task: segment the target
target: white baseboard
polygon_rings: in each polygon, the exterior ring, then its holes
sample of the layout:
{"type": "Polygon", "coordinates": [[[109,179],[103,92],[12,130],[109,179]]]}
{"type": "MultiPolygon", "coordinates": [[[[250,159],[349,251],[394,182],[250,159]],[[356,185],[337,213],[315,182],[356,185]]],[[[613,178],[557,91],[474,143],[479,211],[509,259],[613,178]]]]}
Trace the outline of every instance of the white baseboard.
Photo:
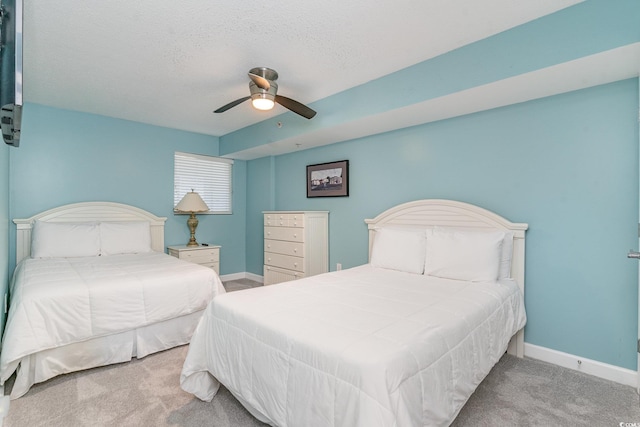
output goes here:
{"type": "Polygon", "coordinates": [[[578,371],[618,383],[631,386],[636,389],[638,385],[638,372],[631,370],[570,354],[531,344],[525,342],[524,349],[524,356],[550,363],[578,371]]]}
{"type": "Polygon", "coordinates": [[[255,281],[260,283],[264,283],[263,276],[251,273],[245,272],[239,272],[241,273],[236,273],[224,275],[220,276],[220,278],[223,282],[226,281],[236,280],[243,279],[247,279],[255,281]]]}
{"type": "Polygon", "coordinates": [[[246,278],[260,283],[264,283],[264,276],[246,272],[245,273],[246,278]]]}

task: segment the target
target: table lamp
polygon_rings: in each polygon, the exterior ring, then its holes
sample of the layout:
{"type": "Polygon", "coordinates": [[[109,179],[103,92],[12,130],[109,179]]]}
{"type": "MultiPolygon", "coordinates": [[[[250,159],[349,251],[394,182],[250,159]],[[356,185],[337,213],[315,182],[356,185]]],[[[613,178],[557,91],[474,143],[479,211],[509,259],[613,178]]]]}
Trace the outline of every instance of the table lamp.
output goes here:
{"type": "Polygon", "coordinates": [[[176,211],[190,213],[190,216],[187,221],[190,232],[190,239],[186,246],[199,246],[195,237],[195,232],[198,224],[198,220],[195,215],[196,212],[205,212],[209,210],[209,208],[197,192],[192,191],[185,194],[185,195],[175,208],[176,211]]]}

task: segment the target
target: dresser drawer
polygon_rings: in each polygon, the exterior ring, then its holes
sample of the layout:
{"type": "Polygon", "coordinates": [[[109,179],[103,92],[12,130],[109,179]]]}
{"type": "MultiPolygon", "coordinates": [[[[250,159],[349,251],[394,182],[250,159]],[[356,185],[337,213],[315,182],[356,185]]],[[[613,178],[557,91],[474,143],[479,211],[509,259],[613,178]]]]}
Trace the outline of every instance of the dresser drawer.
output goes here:
{"type": "Polygon", "coordinates": [[[303,258],[275,253],[265,252],[264,257],[264,261],[265,265],[293,270],[300,272],[304,272],[304,262],[303,258]]]}
{"type": "Polygon", "coordinates": [[[277,214],[264,214],[264,226],[281,227],[289,227],[289,220],[290,214],[279,213],[277,214]]]}
{"type": "Polygon", "coordinates": [[[301,272],[294,271],[265,265],[264,268],[264,285],[270,285],[289,281],[304,278],[305,274],[301,272]]]}
{"type": "Polygon", "coordinates": [[[282,240],[297,242],[304,242],[304,234],[302,229],[286,227],[272,227],[266,226],[264,231],[264,235],[265,239],[282,240]]]}
{"type": "MultiPolygon", "coordinates": [[[[178,251],[177,257],[191,262],[201,264],[210,263],[214,263],[219,261],[219,251],[216,249],[208,249],[204,250],[200,249],[196,251],[183,251],[185,250],[178,251]]],[[[173,256],[177,256],[174,253],[169,253],[173,256]]]]}
{"type": "Polygon", "coordinates": [[[304,257],[304,244],[301,242],[297,242],[285,241],[277,240],[265,239],[264,244],[264,251],[267,252],[276,253],[301,257],[304,257]]]}
{"type": "Polygon", "coordinates": [[[264,214],[264,225],[271,227],[295,227],[300,228],[304,227],[304,214],[264,214]]]}
{"type": "Polygon", "coordinates": [[[303,214],[289,214],[289,227],[293,227],[302,228],[304,227],[304,218],[305,218],[303,214]]]}

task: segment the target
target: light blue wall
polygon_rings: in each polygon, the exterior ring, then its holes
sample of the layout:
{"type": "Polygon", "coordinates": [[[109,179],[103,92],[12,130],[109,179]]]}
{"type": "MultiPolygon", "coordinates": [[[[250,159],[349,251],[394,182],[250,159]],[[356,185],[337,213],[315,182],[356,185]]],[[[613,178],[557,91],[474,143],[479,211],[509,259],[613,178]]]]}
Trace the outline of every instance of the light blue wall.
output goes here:
{"type": "Polygon", "coordinates": [[[263,247],[263,221],[260,215],[262,211],[275,209],[275,202],[274,173],[275,157],[264,157],[247,163],[247,212],[252,214],[247,216],[247,253],[254,256],[247,258],[247,271],[259,275],[263,275],[263,260],[262,255],[263,247]]]}
{"type": "MultiPolygon", "coordinates": [[[[26,104],[24,109],[21,144],[11,155],[10,218],[24,218],[45,210],[65,204],[86,201],[111,201],[133,205],[168,218],[165,231],[165,244],[185,244],[189,238],[189,231],[186,225],[187,215],[173,215],[173,163],[175,150],[208,155],[218,155],[218,138],[214,137],[89,114],[57,109],[35,104],[26,104]]],[[[221,258],[221,274],[245,271],[246,161],[235,161],[233,171],[233,215],[199,215],[199,224],[196,235],[199,242],[209,242],[222,245],[221,258]]],[[[11,227],[11,266],[15,263],[15,229],[11,227]]]]}
{"type": "MultiPolygon", "coordinates": [[[[338,261],[346,268],[367,262],[367,232],[363,219],[373,217],[393,205],[420,198],[444,198],[469,202],[496,212],[515,222],[529,222],[526,252],[526,305],[529,318],[524,337],[530,343],[635,370],[636,360],[638,281],[638,265],[626,259],[626,251],[637,246],[638,202],[638,79],[633,79],[471,115],[276,157],[271,171],[266,159],[250,161],[249,195],[266,192],[262,187],[274,172],[275,209],[330,210],[330,261],[332,271],[338,261]],[[305,165],[343,159],[350,160],[350,197],[306,199],[305,165]]],[[[256,244],[248,247],[247,264],[258,275],[262,264],[262,248],[256,244]]],[[[260,210],[269,204],[266,196],[258,203],[248,205],[248,223],[261,224],[260,210]]],[[[250,228],[247,241],[260,241],[262,229],[250,228]]]]}

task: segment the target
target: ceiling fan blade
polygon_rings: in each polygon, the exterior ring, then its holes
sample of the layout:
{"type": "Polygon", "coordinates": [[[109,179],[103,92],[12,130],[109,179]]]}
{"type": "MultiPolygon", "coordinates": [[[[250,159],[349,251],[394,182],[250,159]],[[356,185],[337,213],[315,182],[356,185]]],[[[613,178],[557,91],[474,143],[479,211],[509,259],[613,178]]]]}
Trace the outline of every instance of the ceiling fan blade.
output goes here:
{"type": "Polygon", "coordinates": [[[249,72],[248,75],[251,80],[260,88],[268,91],[271,85],[270,86],[269,80],[259,75],[249,72]]]}
{"type": "Polygon", "coordinates": [[[285,96],[275,95],[275,101],[291,111],[308,119],[312,118],[316,115],[316,111],[290,98],[284,97],[285,96]]]}
{"type": "Polygon", "coordinates": [[[227,104],[222,107],[221,107],[214,111],[214,113],[221,113],[226,111],[232,108],[249,99],[250,99],[250,95],[245,97],[241,98],[227,104]]]}

